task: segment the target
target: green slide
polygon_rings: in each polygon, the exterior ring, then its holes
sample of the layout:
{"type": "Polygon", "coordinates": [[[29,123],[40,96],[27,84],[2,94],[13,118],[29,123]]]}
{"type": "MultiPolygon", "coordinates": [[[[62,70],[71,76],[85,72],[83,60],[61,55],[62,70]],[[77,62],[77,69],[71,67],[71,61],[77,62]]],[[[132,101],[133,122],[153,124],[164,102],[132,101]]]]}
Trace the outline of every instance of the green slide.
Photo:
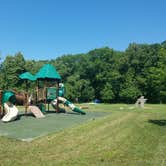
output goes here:
{"type": "MultiPolygon", "coordinates": [[[[74,112],[81,113],[79,114],[85,115],[86,113],[81,109],[77,107],[72,103],[63,97],[58,97],[58,100],[62,102],[63,104],[67,106],[74,112]]],[[[53,107],[55,107],[57,102],[57,99],[53,100],[52,103],[53,107]]]]}

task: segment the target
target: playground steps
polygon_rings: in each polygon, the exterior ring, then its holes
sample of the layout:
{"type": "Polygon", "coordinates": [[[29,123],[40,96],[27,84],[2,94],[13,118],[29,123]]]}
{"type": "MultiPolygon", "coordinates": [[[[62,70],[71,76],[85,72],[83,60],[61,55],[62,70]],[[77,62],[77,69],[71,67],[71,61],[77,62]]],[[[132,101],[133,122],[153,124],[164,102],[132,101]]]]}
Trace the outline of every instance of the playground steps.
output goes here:
{"type": "Polygon", "coordinates": [[[27,112],[31,112],[36,118],[44,118],[45,116],[40,110],[37,106],[29,106],[27,110],[27,112]]]}

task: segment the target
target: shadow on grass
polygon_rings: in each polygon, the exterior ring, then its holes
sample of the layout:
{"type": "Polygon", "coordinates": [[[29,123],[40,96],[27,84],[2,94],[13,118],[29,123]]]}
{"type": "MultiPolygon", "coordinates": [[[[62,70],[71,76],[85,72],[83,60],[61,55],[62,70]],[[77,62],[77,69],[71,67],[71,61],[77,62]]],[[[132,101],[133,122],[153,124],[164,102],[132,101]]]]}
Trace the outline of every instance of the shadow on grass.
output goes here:
{"type": "MultiPolygon", "coordinates": [[[[66,114],[71,115],[69,114],[74,115],[80,115],[80,113],[74,112],[66,112],[65,110],[61,110],[57,113],[56,111],[49,110],[51,111],[47,111],[43,112],[44,115],[51,114],[66,114]]],[[[31,117],[36,118],[34,114],[30,112],[31,113],[24,114],[26,113],[20,113],[14,121],[17,121],[22,119],[22,117],[31,117]]]]}
{"type": "Polygon", "coordinates": [[[149,123],[151,123],[161,126],[166,126],[166,120],[148,120],[149,123]]]}
{"type": "Polygon", "coordinates": [[[80,113],[75,112],[71,112],[63,111],[64,110],[58,112],[58,113],[55,111],[46,111],[45,114],[56,114],[54,113],[58,114],[63,113],[63,114],[67,114],[80,115],[80,113]]]}
{"type": "Polygon", "coordinates": [[[21,119],[23,116],[28,117],[34,117],[34,118],[36,117],[32,114],[19,114],[16,119],[6,122],[3,123],[12,123],[12,122],[21,120],[21,119]]]}
{"type": "Polygon", "coordinates": [[[28,114],[23,113],[21,114],[19,114],[16,120],[19,120],[23,117],[34,117],[35,119],[35,116],[31,113],[26,113],[28,114]]]}

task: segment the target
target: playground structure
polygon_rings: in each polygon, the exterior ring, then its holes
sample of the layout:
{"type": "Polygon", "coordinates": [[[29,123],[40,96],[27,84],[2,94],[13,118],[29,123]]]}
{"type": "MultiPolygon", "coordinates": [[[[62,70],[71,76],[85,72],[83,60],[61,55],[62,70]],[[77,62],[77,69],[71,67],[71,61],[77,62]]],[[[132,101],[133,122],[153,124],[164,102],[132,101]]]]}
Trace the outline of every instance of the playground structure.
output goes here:
{"type": "MultiPolygon", "coordinates": [[[[61,82],[61,77],[53,66],[49,64],[45,64],[34,76],[32,74],[28,72],[22,73],[19,77],[20,79],[25,80],[26,86],[26,92],[23,96],[22,99],[25,106],[25,115],[29,114],[27,113],[31,113],[37,118],[43,118],[46,116],[42,113],[47,111],[46,110],[46,104],[48,104],[48,112],[49,110],[49,104],[51,103],[56,113],[59,113],[61,109],[59,107],[59,102],[61,102],[65,105],[67,106],[73,111],[84,115],[86,113],[85,112],[66,99],[64,97],[65,90],[64,86],[61,82]],[[32,101],[32,95],[28,97],[28,81],[36,81],[37,84],[33,104],[35,105],[31,105],[32,101]]],[[[7,122],[12,121],[16,119],[19,113],[19,112],[15,104],[16,104],[17,99],[18,100],[20,96],[16,94],[12,91],[0,91],[0,114],[3,122],[7,122]]]]}

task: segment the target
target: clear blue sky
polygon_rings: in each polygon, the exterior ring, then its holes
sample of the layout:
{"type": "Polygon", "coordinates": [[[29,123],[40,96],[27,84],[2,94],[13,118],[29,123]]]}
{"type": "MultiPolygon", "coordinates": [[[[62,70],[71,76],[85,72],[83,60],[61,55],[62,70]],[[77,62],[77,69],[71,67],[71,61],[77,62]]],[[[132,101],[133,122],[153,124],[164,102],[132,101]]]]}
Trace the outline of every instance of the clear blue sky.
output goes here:
{"type": "Polygon", "coordinates": [[[128,47],[129,43],[135,42],[138,43],[159,43],[166,40],[166,0],[0,0],[0,56],[4,59],[6,55],[13,55],[19,51],[21,51],[26,59],[36,59],[34,60],[43,59],[53,59],[64,54],[70,54],[85,53],[93,49],[107,46],[116,50],[124,50],[128,47]]]}

